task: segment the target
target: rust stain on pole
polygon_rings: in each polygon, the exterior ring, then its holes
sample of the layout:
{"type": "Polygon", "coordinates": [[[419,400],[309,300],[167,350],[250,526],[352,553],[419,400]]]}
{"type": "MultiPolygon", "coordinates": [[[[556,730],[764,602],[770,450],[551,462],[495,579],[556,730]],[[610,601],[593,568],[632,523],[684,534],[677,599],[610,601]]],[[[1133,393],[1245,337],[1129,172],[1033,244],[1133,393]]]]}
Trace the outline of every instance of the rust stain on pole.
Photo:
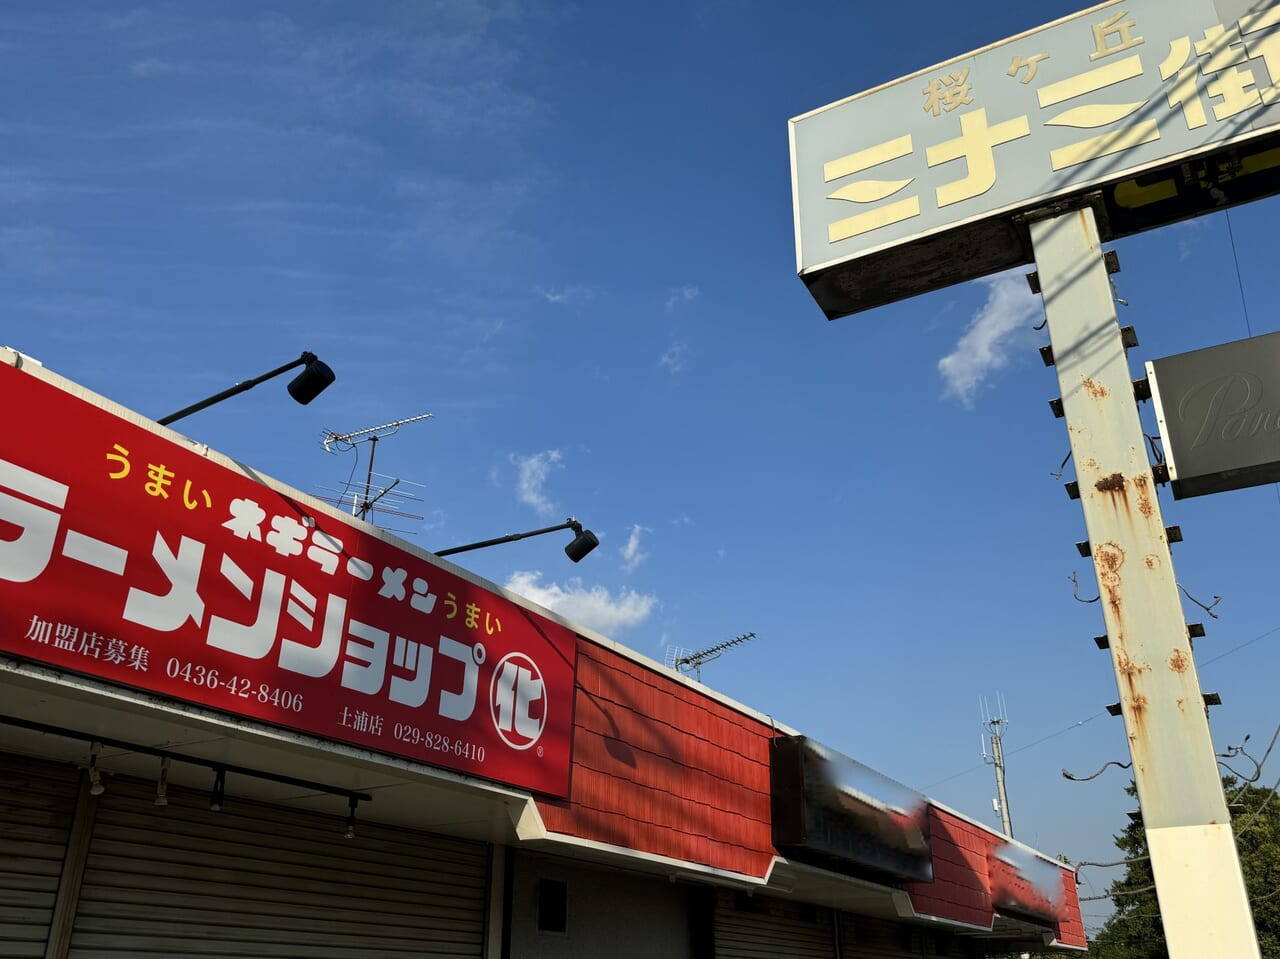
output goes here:
{"type": "Polygon", "coordinates": [[[1112,540],[1099,545],[1095,551],[1095,563],[1098,580],[1107,597],[1108,605],[1119,624],[1123,622],[1123,598],[1121,588],[1120,570],[1126,557],[1122,548],[1112,540]]]}
{"type": "Polygon", "coordinates": [[[1082,381],[1082,385],[1093,399],[1098,400],[1107,398],[1111,393],[1105,385],[1096,382],[1089,377],[1085,377],[1082,381]]]}
{"type": "Polygon", "coordinates": [[[1126,479],[1122,473],[1114,472],[1099,479],[1095,482],[1095,489],[1109,498],[1113,508],[1119,512],[1129,515],[1130,509],[1126,479]]]}
{"type": "Polygon", "coordinates": [[[1100,479],[1096,482],[1095,487],[1099,492],[1123,492],[1125,489],[1126,481],[1123,475],[1119,472],[1115,472],[1108,476],[1100,479]]]}
{"type": "Polygon", "coordinates": [[[1175,649],[1170,658],[1169,663],[1170,669],[1178,673],[1185,673],[1190,664],[1190,659],[1185,652],[1180,649],[1175,649]]]}
{"type": "Polygon", "coordinates": [[[1151,494],[1151,480],[1145,473],[1134,478],[1134,485],[1138,492],[1138,509],[1144,517],[1149,519],[1154,511],[1151,494]]]}

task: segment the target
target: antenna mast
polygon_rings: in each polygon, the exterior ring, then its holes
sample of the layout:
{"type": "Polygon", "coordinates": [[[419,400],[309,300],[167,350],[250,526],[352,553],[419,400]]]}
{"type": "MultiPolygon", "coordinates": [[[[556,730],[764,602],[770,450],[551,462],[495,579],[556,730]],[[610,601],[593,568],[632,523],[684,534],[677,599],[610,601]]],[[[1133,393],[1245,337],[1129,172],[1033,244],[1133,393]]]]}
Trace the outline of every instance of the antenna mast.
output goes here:
{"type": "Polygon", "coordinates": [[[991,740],[991,756],[988,760],[984,744],[984,760],[994,766],[995,770],[997,793],[996,805],[1001,817],[1003,831],[1010,839],[1014,838],[1005,779],[1005,763],[1002,739],[1002,731],[1008,724],[1006,708],[1002,694],[997,693],[997,709],[995,713],[991,712],[985,697],[980,697],[980,713],[991,740]]]}
{"type": "Polygon", "coordinates": [[[754,638],[754,632],[748,632],[735,638],[698,651],[686,653],[672,657],[672,666],[679,671],[687,672],[691,669],[695,671],[695,678],[701,683],[701,668],[703,664],[719,658],[725,650],[742,644],[754,638]]]}
{"type": "Polygon", "coordinates": [[[370,450],[367,474],[363,499],[353,505],[352,513],[363,520],[367,518],[375,503],[397,486],[400,481],[396,479],[388,486],[379,491],[376,495],[372,495],[373,466],[377,443],[380,439],[396,434],[401,426],[430,418],[434,414],[424,413],[389,423],[361,430],[340,434],[329,431],[324,435],[323,444],[327,452],[332,452],[334,447],[343,450],[354,449],[359,442],[370,442],[370,450]]]}

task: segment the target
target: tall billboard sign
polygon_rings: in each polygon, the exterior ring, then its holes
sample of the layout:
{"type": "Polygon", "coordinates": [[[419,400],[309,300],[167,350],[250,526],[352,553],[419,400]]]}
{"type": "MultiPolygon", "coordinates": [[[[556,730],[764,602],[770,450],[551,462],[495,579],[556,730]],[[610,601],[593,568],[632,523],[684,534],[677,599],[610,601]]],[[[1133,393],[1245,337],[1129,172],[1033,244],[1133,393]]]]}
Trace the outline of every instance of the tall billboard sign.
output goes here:
{"type": "Polygon", "coordinates": [[[830,319],[1033,261],[1031,243],[1019,213],[1095,193],[1103,238],[1119,237],[1280,191],[1280,1],[1259,0],[1114,0],[800,116],[789,122],[798,273],[830,319]]]}
{"type": "Polygon", "coordinates": [[[10,352],[0,350],[0,408],[10,426],[0,437],[0,653],[333,740],[560,797],[568,793],[577,636],[564,625],[418,550],[284,486],[260,478],[236,464],[41,370],[15,368],[10,352]]]}

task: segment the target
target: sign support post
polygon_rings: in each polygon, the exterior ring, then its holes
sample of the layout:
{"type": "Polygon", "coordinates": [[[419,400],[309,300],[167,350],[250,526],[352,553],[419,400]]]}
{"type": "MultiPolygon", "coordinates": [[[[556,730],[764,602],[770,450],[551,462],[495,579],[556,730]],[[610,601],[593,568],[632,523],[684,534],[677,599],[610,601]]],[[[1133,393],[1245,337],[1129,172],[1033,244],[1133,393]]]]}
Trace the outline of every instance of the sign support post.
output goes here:
{"type": "Polygon", "coordinates": [[[1198,959],[1205,956],[1258,957],[1259,951],[1163,523],[1093,209],[1047,210],[1029,224],[1034,253],[1104,618],[1170,959],[1198,959]]]}

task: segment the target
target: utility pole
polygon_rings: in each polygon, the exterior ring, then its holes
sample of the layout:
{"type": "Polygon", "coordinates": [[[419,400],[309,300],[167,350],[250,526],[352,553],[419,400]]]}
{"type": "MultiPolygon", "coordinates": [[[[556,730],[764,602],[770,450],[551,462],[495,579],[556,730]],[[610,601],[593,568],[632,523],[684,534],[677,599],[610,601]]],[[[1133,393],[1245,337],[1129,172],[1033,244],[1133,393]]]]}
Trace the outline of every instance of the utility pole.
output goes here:
{"type": "MultiPolygon", "coordinates": [[[[1014,838],[1005,779],[1005,764],[1002,740],[1002,730],[1008,723],[1002,696],[997,696],[998,712],[993,715],[986,707],[985,701],[980,705],[984,718],[984,724],[988,731],[991,743],[991,762],[995,769],[998,811],[1001,816],[1003,833],[1010,838],[1014,838]]],[[[987,758],[984,745],[984,761],[987,758]]]]}
{"type": "Polygon", "coordinates": [[[1080,550],[1092,556],[1102,600],[1101,604],[1167,944],[1171,959],[1258,958],[1259,950],[1171,559],[1171,555],[1114,304],[1114,296],[1092,207],[1059,205],[1027,215],[1055,365],[1088,536],[1080,550]]]}

